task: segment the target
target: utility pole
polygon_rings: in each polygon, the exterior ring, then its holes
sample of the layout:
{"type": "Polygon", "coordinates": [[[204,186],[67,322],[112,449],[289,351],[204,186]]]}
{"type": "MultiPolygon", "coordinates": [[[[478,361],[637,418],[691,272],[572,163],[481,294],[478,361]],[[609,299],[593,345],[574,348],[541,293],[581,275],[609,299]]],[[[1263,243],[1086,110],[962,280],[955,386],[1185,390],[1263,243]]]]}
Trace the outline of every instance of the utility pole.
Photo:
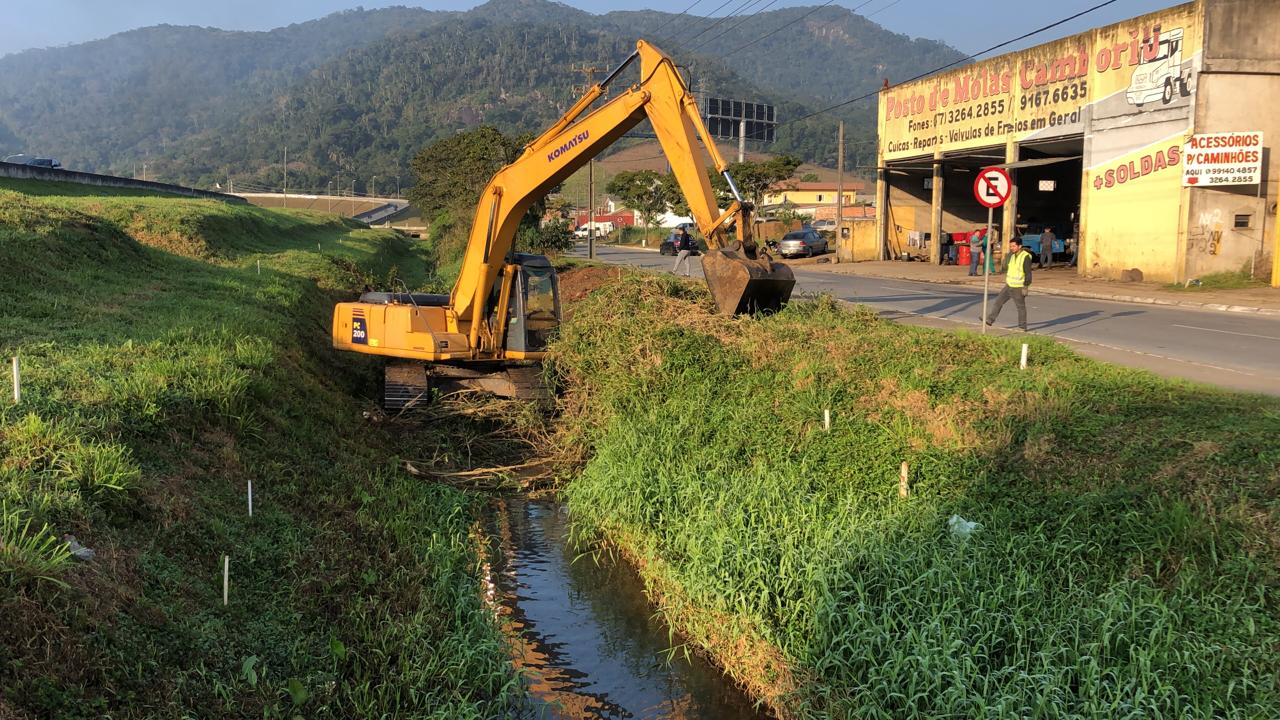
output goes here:
{"type": "Polygon", "coordinates": [[[376,181],[378,176],[375,175],[371,177],[369,195],[371,197],[377,197],[376,186],[376,181]]]}
{"type": "MultiPolygon", "coordinates": [[[[594,176],[594,157],[589,160],[588,167],[588,217],[587,221],[588,259],[595,259],[595,225],[594,221],[595,211],[594,176]]],[[[603,72],[607,69],[588,65],[578,65],[570,69],[583,73],[586,77],[587,83],[582,90],[583,94],[596,84],[595,77],[597,72],[603,72]]]]}
{"type": "Polygon", "coordinates": [[[329,181],[327,184],[326,198],[327,202],[327,212],[332,212],[332,191],[333,181],[329,181]]]}
{"type": "Polygon", "coordinates": [[[838,143],[837,164],[838,176],[837,181],[836,232],[837,248],[836,261],[839,262],[840,248],[842,246],[844,221],[843,213],[844,201],[844,162],[845,156],[844,121],[840,119],[838,127],[838,143]]]}
{"type": "Polygon", "coordinates": [[[745,162],[745,150],[746,130],[747,126],[745,116],[739,120],[738,164],[745,162]]]}
{"type": "Polygon", "coordinates": [[[146,172],[147,168],[147,163],[143,161],[142,166],[142,179],[145,183],[147,180],[146,172]]]}
{"type": "Polygon", "coordinates": [[[283,177],[283,197],[284,207],[287,208],[287,145],[283,151],[283,161],[282,165],[283,177]]]}
{"type": "Polygon", "coordinates": [[[588,259],[595,259],[594,226],[593,220],[595,212],[594,207],[595,196],[594,193],[594,159],[590,159],[588,167],[588,193],[589,197],[588,220],[588,259]]]}
{"type": "Polygon", "coordinates": [[[396,196],[398,200],[401,196],[401,192],[400,177],[398,174],[396,177],[396,196]]]}

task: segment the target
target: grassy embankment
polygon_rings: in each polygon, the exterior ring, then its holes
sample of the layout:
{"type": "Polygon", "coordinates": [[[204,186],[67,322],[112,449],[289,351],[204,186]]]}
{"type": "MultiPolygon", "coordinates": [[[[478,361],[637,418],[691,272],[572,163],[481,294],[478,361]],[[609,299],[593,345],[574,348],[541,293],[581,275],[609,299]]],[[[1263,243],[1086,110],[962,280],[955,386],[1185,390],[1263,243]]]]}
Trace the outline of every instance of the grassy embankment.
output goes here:
{"type": "Polygon", "coordinates": [[[665,279],[630,277],[599,290],[579,305],[555,348],[568,391],[566,421],[593,450],[584,470],[563,489],[574,517],[632,557],[671,620],[759,695],[794,717],[885,718],[1036,717],[1280,717],[1280,606],[1277,589],[1280,402],[1181,384],[1083,359],[1051,341],[1030,336],[1032,366],[1019,372],[1017,341],[900,326],[825,302],[803,303],[763,320],[716,318],[704,290],[665,279]],[[968,540],[953,538],[947,527],[953,513],[982,525],[968,540]],[[909,496],[899,498],[899,469],[909,464],[909,496]],[[832,413],[831,430],[822,429],[824,408],[832,413]]]}
{"type": "Polygon", "coordinates": [[[412,286],[427,282],[422,255],[408,240],[333,217],[64,185],[0,181],[0,267],[4,268],[0,356],[21,355],[24,381],[21,405],[0,405],[0,718],[287,717],[493,717],[508,708],[516,686],[501,637],[480,602],[470,496],[408,477],[394,467],[401,440],[360,418],[376,393],[372,363],[328,349],[328,319],[333,300],[365,282],[364,272],[383,278],[397,267],[412,286]],[[88,563],[69,559],[57,536],[69,532],[98,555],[88,563]],[[230,606],[222,607],[222,554],[230,554],[230,606]],[[246,483],[253,480],[254,515],[246,514],[246,483]]]}

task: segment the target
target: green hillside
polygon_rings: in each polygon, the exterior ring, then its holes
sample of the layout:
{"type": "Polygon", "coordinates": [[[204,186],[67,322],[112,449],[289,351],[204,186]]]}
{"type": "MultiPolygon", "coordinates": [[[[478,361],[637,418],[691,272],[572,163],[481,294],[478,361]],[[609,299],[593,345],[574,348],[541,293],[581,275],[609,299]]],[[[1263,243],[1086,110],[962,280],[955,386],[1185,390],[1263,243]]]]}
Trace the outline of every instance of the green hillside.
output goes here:
{"type": "MultiPolygon", "coordinates": [[[[396,272],[414,287],[431,281],[423,252],[404,237],[330,216],[134,194],[86,195],[76,186],[0,183],[0,261],[6,268],[7,311],[0,316],[0,356],[20,355],[24,379],[21,405],[0,405],[0,718],[387,717],[489,718],[505,715],[520,693],[500,636],[481,602],[470,496],[406,476],[394,461],[420,444],[362,419],[376,393],[375,364],[328,348],[331,303],[396,272]],[[58,537],[68,533],[97,553],[91,561],[71,559],[58,537]],[[222,605],[223,555],[230,556],[229,606],[222,605]],[[246,504],[250,481],[255,505],[251,518],[246,504]]],[[[486,431],[462,420],[450,426],[463,434],[486,431]]]]}
{"type": "MultiPolygon", "coordinates": [[[[69,168],[128,174],[147,161],[149,177],[205,185],[234,178],[241,183],[280,187],[283,149],[297,159],[295,187],[322,191],[330,181],[365,192],[373,176],[408,179],[407,160],[423,143],[484,121],[513,133],[536,132],[566,107],[585,78],[572,67],[582,63],[610,68],[625,58],[636,40],[673,16],[651,12],[595,15],[545,0],[494,0],[467,12],[432,12],[408,8],[350,11],[268,32],[234,32],[208,28],[156,26],[70,47],[24,52],[0,59],[0,153],[24,151],[58,158],[69,168]]],[[[717,55],[793,20],[803,7],[765,12],[694,41],[694,29],[713,20],[684,17],[657,32],[657,42],[690,71],[697,90],[776,103],[782,119],[795,118],[836,99],[877,87],[884,77],[899,79],[960,56],[945,45],[896,35],[842,8],[828,7],[745,51],[720,60],[717,55]]],[[[782,130],[774,150],[833,165],[834,122],[842,116],[850,121],[849,142],[867,139],[875,130],[870,103],[782,130]]]]}
{"type": "Polygon", "coordinates": [[[174,142],[206,130],[232,128],[247,109],[269,106],[273,95],[304,77],[314,66],[394,32],[424,28],[442,18],[438,14],[401,7],[372,11],[350,11],[261,33],[163,25],[143,28],[78,45],[23,52],[0,58],[0,128],[7,125],[16,137],[8,140],[0,130],[0,155],[22,151],[61,158],[65,166],[95,172],[126,173],[146,159],[162,167],[174,142]]]}

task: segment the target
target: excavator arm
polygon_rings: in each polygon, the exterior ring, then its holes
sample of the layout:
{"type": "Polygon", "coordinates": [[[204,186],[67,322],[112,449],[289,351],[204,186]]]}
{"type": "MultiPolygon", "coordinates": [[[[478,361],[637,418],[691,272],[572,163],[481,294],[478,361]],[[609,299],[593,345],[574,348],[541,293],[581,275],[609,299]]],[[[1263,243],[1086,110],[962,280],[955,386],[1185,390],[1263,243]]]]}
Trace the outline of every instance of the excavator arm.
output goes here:
{"type": "Polygon", "coordinates": [[[779,308],[788,298],[795,281],[789,269],[758,252],[750,237],[750,206],[742,202],[725,163],[706,130],[693,97],[670,57],[641,39],[634,53],[598,85],[593,86],[566,114],[526,147],[519,159],[495,173],[480,197],[458,280],[449,299],[457,333],[469,335],[472,348],[477,347],[486,301],[513,246],[519,222],[533,202],[561,183],[644,119],[650,121],[698,227],[712,249],[704,260],[704,274],[722,312],[728,313],[779,308]],[[725,211],[719,210],[699,146],[700,139],[717,173],[724,175],[737,198],[725,211]],[[605,88],[635,59],[640,62],[640,81],[594,110],[586,112],[605,92],[605,88]],[[731,238],[728,223],[737,222],[738,239],[731,238]]]}

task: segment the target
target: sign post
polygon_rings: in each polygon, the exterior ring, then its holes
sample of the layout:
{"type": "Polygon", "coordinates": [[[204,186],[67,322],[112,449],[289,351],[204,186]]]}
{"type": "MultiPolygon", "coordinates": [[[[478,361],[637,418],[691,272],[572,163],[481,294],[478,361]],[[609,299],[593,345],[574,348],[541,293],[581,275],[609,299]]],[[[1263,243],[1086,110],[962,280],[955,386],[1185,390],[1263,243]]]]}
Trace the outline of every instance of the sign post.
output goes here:
{"type": "Polygon", "coordinates": [[[988,209],[986,235],[984,239],[984,254],[982,258],[984,283],[983,290],[982,321],[982,334],[986,333],[988,318],[989,279],[991,267],[991,236],[993,228],[993,213],[995,208],[1003,206],[1011,196],[1012,184],[1008,171],[999,167],[988,167],[981,170],[975,180],[974,191],[977,201],[988,209]]]}
{"type": "Polygon", "coordinates": [[[1273,247],[1272,259],[1273,263],[1271,278],[1271,287],[1276,288],[1280,288],[1280,211],[1278,211],[1276,224],[1276,238],[1273,247]]]}

